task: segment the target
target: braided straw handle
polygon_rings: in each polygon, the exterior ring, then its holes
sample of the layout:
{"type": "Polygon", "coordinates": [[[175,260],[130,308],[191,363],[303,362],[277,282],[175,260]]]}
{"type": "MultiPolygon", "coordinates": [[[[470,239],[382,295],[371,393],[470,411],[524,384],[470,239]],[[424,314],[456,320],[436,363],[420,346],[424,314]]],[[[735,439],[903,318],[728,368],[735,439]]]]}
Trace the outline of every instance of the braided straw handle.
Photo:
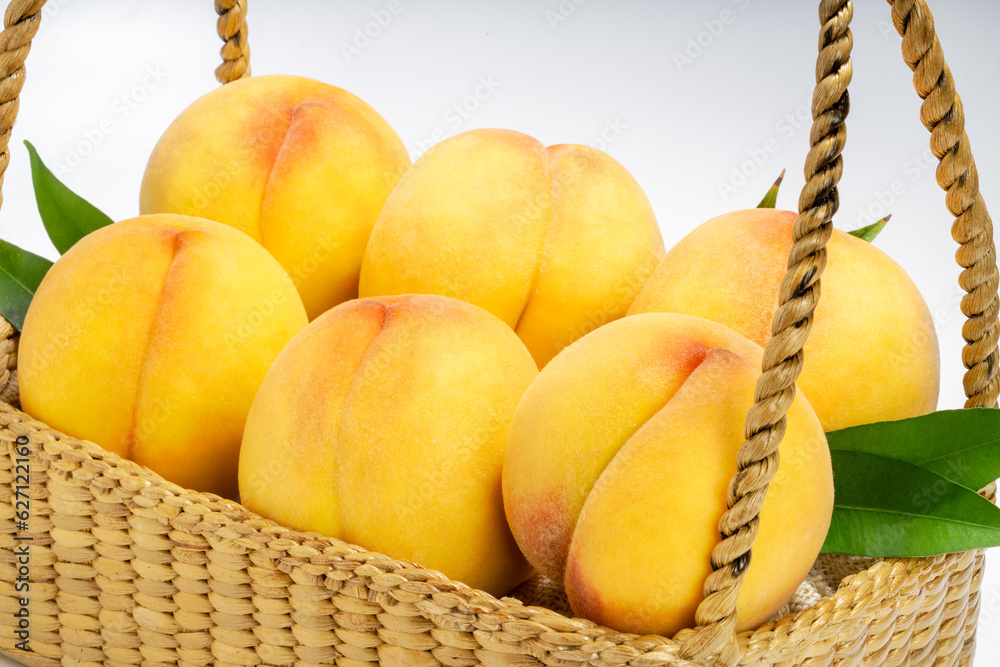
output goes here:
{"type": "Polygon", "coordinates": [[[248,29],[246,20],[247,0],[215,0],[215,9],[219,17],[217,23],[217,31],[219,36],[225,43],[220,52],[223,63],[216,68],[215,73],[217,79],[220,83],[225,84],[251,75],[249,60],[250,53],[248,41],[248,29]]]}
{"type": "MultiPolygon", "coordinates": [[[[845,121],[849,108],[848,87],[852,76],[850,23],[853,13],[852,0],[821,0],[819,13],[822,26],[813,104],[813,123],[805,169],[806,183],[799,201],[800,213],[793,226],[794,242],[779,294],[779,308],[775,313],[752,408],[746,417],[746,440],[738,452],[738,471],[730,482],[727,511],[718,525],[723,538],[711,554],[713,571],[705,581],[705,598],[695,614],[699,629],[687,637],[681,655],[694,659],[716,658],[719,665],[734,665],[740,657],[735,637],[736,602],[758,526],[758,517],[770,482],[778,468],[778,447],[784,432],[786,413],[795,395],[795,382],[802,369],[804,347],[820,292],[820,278],[826,263],[825,247],[832,230],[832,218],[840,204],[837,186],[842,174],[842,152],[846,139],[845,121]]],[[[890,0],[894,24],[903,39],[903,57],[914,72],[914,86],[922,99],[921,120],[931,132],[931,149],[941,162],[936,174],[939,185],[947,192],[946,203],[955,220],[951,235],[962,245],[955,256],[963,270],[959,283],[967,293],[960,304],[968,319],[962,330],[967,343],[964,351],[966,407],[997,406],[998,275],[991,220],[978,187],[978,175],[964,127],[963,108],[934,29],[933,18],[925,0],[890,0]]]]}
{"type": "Polygon", "coordinates": [[[3,176],[9,164],[10,158],[9,142],[12,130],[19,108],[19,96],[23,86],[25,77],[24,63],[30,49],[31,41],[37,32],[41,19],[40,12],[46,0],[14,0],[7,6],[4,16],[4,29],[0,36],[0,204],[2,204],[2,192],[3,176]]]}
{"type": "Polygon", "coordinates": [[[922,122],[931,133],[930,148],[940,161],[936,176],[939,186],[947,192],[946,205],[955,218],[951,235],[960,246],[955,259],[963,269],[958,282],[966,293],[961,302],[961,308],[967,319],[963,327],[963,336],[967,343],[963,351],[963,361],[967,369],[963,380],[967,398],[966,407],[996,407],[999,389],[997,373],[998,313],[998,276],[992,222],[979,188],[978,173],[964,126],[964,109],[935,31],[932,14],[924,0],[888,0],[892,8],[893,23],[902,38],[903,58],[914,73],[913,84],[923,102],[920,113],[922,122]]]}
{"type": "Polygon", "coordinates": [[[820,293],[820,277],[826,265],[826,244],[832,232],[832,218],[840,203],[837,188],[842,172],[842,153],[846,140],[845,121],[849,107],[847,88],[852,78],[851,51],[853,40],[849,26],[854,11],[851,0],[822,0],[820,6],[821,34],[812,107],[814,121],[810,137],[811,146],[804,165],[806,182],[799,200],[799,214],[793,226],[794,241],[787,270],[780,287],[779,304],[772,321],[772,335],[763,353],[762,372],[755,389],[755,402],[748,413],[745,425],[746,439],[738,453],[738,470],[730,482],[726,512],[718,524],[722,540],[713,551],[711,561],[713,571],[705,581],[705,597],[695,612],[699,630],[686,640],[681,655],[693,659],[707,659],[716,655],[720,665],[735,665],[740,654],[735,640],[737,596],[751,557],[751,546],[758,530],[758,518],[769,484],[778,468],[778,448],[785,430],[785,415],[795,396],[795,383],[803,366],[803,351],[820,293]]]}

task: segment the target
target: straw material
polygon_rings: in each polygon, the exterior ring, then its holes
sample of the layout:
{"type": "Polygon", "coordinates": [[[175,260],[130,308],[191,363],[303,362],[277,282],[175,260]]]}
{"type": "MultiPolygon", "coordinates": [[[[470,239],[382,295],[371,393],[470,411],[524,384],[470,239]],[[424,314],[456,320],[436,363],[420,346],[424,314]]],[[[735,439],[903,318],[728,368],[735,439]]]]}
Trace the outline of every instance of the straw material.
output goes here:
{"type": "Polygon", "coordinates": [[[794,399],[797,381],[803,366],[803,348],[811,328],[812,317],[820,295],[820,279],[826,263],[825,247],[832,231],[832,219],[839,202],[837,187],[843,168],[841,155],[846,139],[845,121],[849,104],[847,90],[852,75],[850,23],[854,10],[850,0],[825,0],[820,3],[821,28],[810,149],[805,162],[805,184],[800,197],[800,213],[793,225],[794,241],[787,270],[779,289],[779,305],[773,317],[772,334],[763,353],[762,372],[755,389],[755,402],[748,413],[745,424],[746,438],[738,453],[738,469],[731,481],[727,501],[728,508],[718,526],[723,539],[713,550],[711,561],[713,571],[705,582],[705,597],[697,609],[696,620],[702,629],[686,642],[683,657],[707,659],[718,654],[720,665],[734,665],[740,656],[735,642],[736,602],[743,577],[752,560],[751,546],[757,534],[759,516],[770,482],[778,468],[778,449],[785,430],[785,416],[794,399]]]}
{"type": "MultiPolygon", "coordinates": [[[[477,665],[772,665],[776,666],[969,665],[974,655],[983,551],[917,559],[863,559],[823,556],[781,617],[752,632],[734,633],[734,602],[750,557],[759,509],[778,461],[776,455],[816,302],[841,172],[851,66],[850,1],[823,0],[813,128],[793,247],[753,407],[747,417],[747,435],[719,529],[725,537],[715,551],[696,627],[669,638],[625,634],[569,616],[564,594],[557,585],[537,577],[501,600],[428,570],[319,535],[291,530],[252,514],[234,501],[184,489],[93,444],[65,436],[17,409],[17,332],[0,318],[0,439],[6,446],[0,470],[0,652],[31,665],[477,665]],[[17,649],[21,598],[30,609],[30,653],[17,649]],[[25,498],[30,499],[30,518],[19,516],[25,498]],[[30,460],[30,483],[25,481],[24,458],[30,460]]],[[[966,315],[965,386],[970,405],[997,405],[997,276],[991,221],[980,193],[961,106],[924,0],[895,0],[891,11],[923,105],[921,115],[941,164],[937,176],[953,216],[966,315]]],[[[0,179],[9,159],[7,146],[24,76],[24,60],[38,26],[42,0],[12,0],[0,40],[0,179]]],[[[223,83],[250,75],[245,0],[216,0],[223,61],[215,73],[223,83]]]]}
{"type": "Polygon", "coordinates": [[[215,72],[217,80],[221,83],[225,84],[251,75],[249,60],[250,53],[248,41],[248,29],[246,19],[246,0],[215,0],[215,9],[219,16],[217,23],[217,31],[221,39],[225,42],[220,52],[223,63],[217,67],[215,72]]]}

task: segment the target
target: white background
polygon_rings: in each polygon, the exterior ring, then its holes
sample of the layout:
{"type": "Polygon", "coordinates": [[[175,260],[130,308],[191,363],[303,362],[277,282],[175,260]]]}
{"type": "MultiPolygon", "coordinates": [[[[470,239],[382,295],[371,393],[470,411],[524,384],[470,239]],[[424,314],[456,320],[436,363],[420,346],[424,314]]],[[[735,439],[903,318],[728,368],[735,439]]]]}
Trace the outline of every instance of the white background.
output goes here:
{"type": "MultiPolygon", "coordinates": [[[[794,209],[803,183],[802,166],[808,145],[808,115],[819,26],[814,2],[747,0],[671,1],[554,0],[506,2],[406,0],[341,3],[251,0],[249,17],[253,72],[307,75],[350,90],[377,108],[416,155],[435,138],[478,127],[505,127],[531,134],[545,143],[583,143],[603,148],[627,167],[649,195],[668,247],[705,219],[729,210],[754,206],[783,167],[789,169],[778,207],[794,209]]],[[[221,43],[215,35],[215,15],[210,0],[50,0],[41,30],[32,48],[0,214],[0,237],[54,259],[34,205],[24,140],[28,138],[66,183],[117,220],[137,215],[138,190],[146,159],[160,133],[185,106],[217,85],[213,76],[221,43]]],[[[960,325],[951,221],[927,158],[928,134],[919,121],[919,105],[885,2],[860,2],[855,15],[854,84],[838,228],[851,229],[891,211],[893,219],[876,243],[907,269],[934,313],[942,349],[942,409],[963,405],[960,325]]],[[[997,128],[1000,2],[934,1],[939,35],[966,106],[968,131],[979,166],[986,201],[1000,208],[1000,132],[997,128]]],[[[994,665],[1000,658],[1000,553],[992,554],[985,581],[976,665],[994,665]]]]}

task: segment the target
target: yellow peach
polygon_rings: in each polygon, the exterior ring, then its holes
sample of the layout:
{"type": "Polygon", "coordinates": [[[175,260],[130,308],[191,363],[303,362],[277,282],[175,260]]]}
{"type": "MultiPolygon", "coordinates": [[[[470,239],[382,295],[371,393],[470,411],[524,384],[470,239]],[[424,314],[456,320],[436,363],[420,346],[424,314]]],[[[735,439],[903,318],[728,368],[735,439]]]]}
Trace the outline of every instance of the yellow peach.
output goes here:
{"type": "MultiPolygon", "coordinates": [[[[726,327],[700,318],[666,313],[630,316],[594,331],[560,353],[539,375],[522,398],[513,421],[503,473],[504,505],[514,536],[529,561],[546,576],[563,582],[575,613],[622,631],[670,635],[693,624],[713,550],[720,540],[717,523],[725,511],[728,485],[737,468],[737,452],[744,439],[744,422],[760,370],[762,349],[726,327]]],[[[760,516],[760,529],[737,604],[739,628],[755,627],[775,613],[805,578],[823,544],[833,512],[833,483],[830,456],[821,425],[804,397],[799,393],[788,412],[787,429],[780,448],[780,463],[760,516]]]]}
{"type": "Polygon", "coordinates": [[[530,570],[514,542],[504,516],[500,478],[507,437],[517,402],[538,371],[528,351],[505,324],[477,306],[440,296],[420,295],[356,300],[338,306],[311,323],[281,352],[265,379],[248,418],[240,459],[241,501],[252,510],[292,528],[312,530],[444,572],[448,576],[499,596],[525,579],[530,570]]]}
{"type": "MultiPolygon", "coordinates": [[[[821,280],[821,295],[804,353],[804,370],[798,381],[827,432],[872,422],[919,416],[936,410],[939,388],[939,354],[933,319],[915,284],[898,264],[874,245],[835,229],[827,245],[828,263],[821,280]]],[[[669,251],[632,305],[629,313],[670,312],[699,316],[725,324],[761,346],[765,345],[771,334],[772,318],[778,304],[778,289],[785,272],[793,239],[794,213],[770,209],[754,209],[724,214],[701,225],[669,251]]]]}
{"type": "Polygon", "coordinates": [[[236,498],[238,452],[245,420],[255,394],[271,362],[307,321],[304,309],[287,274],[267,252],[243,233],[209,220],[167,214],[140,217],[105,226],[82,239],[51,267],[33,298],[20,339],[18,374],[22,405],[29,414],[72,436],[92,440],[109,450],[145,465],[179,485],[236,498]]]}
{"type": "Polygon", "coordinates": [[[373,225],[389,193],[411,163],[404,145],[386,121],[370,106],[345,90],[303,77],[276,75],[250,78],[230,83],[201,97],[183,111],[160,138],[148,162],[140,193],[141,213],[175,213],[199,216],[226,223],[248,234],[268,249],[293,278],[310,319],[342,302],[356,297],[362,255],[373,225]]]}
{"type": "Polygon", "coordinates": [[[483,307],[507,323],[519,335],[541,368],[560,350],[594,328],[621,317],[663,254],[662,238],[646,196],[630,174],[606,153],[585,146],[559,145],[547,147],[530,137],[510,130],[472,130],[439,143],[422,156],[396,187],[378,218],[362,262],[360,296],[427,292],[458,298],[483,307]]]}

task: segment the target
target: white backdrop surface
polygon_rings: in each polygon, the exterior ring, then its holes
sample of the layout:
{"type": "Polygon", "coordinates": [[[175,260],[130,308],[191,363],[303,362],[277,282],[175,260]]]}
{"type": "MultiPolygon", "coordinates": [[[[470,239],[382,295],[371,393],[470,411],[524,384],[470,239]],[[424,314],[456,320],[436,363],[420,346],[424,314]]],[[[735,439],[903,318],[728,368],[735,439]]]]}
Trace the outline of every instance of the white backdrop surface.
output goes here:
{"type": "MultiPolygon", "coordinates": [[[[346,88],[369,102],[391,123],[415,156],[439,139],[477,127],[503,127],[531,134],[545,143],[587,143],[607,151],[629,169],[649,196],[668,247],[704,220],[726,211],[754,206],[783,167],[789,169],[778,207],[794,209],[802,185],[818,29],[815,3],[756,0],[650,1],[575,0],[505,1],[368,0],[348,3],[289,0],[250,0],[250,39],[254,74],[296,73],[346,88]]],[[[66,183],[117,220],[137,215],[139,184],[150,150],[169,122],[195,98],[213,89],[219,46],[212,3],[205,0],[50,0],[31,52],[0,214],[0,237],[55,260],[57,253],[45,237],[34,203],[24,139],[30,140],[66,183]]],[[[943,193],[936,186],[927,133],[918,120],[919,105],[885,1],[856,6],[852,105],[837,227],[851,230],[891,212],[894,218],[876,243],[908,270],[934,313],[942,354],[941,408],[959,408],[963,402],[958,274],[943,193]]],[[[933,3],[938,31],[966,107],[967,123],[987,202],[1000,211],[1000,87],[996,86],[1000,51],[994,28],[1000,21],[1000,2],[963,0],[933,3]]],[[[1000,664],[1000,553],[991,554],[984,585],[976,666],[1000,664]]]]}

